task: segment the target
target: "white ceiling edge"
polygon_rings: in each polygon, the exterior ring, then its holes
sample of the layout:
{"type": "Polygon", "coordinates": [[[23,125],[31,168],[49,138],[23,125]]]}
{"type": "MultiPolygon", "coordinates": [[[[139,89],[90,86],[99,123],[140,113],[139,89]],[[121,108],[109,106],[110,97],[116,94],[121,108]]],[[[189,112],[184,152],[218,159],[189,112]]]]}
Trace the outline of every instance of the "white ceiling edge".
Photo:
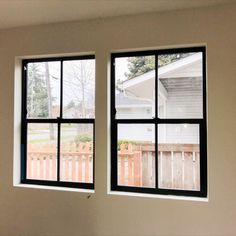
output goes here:
{"type": "Polygon", "coordinates": [[[236,0],[10,0],[0,0],[0,29],[4,29],[45,24],[87,20],[100,19],[110,17],[133,15],[149,13],[162,12],[177,10],[199,8],[236,3],[236,0]]]}

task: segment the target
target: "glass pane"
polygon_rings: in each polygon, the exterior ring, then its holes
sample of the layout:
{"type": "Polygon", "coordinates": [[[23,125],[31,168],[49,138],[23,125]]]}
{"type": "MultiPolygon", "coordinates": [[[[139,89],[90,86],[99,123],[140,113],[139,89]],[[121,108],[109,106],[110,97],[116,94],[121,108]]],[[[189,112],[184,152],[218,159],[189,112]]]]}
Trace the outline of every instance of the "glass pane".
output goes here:
{"type": "Polygon", "coordinates": [[[63,64],[63,118],[95,118],[95,108],[94,110],[95,104],[95,59],[90,59],[88,60],[78,60],[64,61],[63,64]]]}
{"type": "Polygon", "coordinates": [[[126,186],[145,187],[155,187],[155,125],[151,124],[118,124],[118,148],[117,152],[118,160],[118,185],[126,186]]]}
{"type": "Polygon", "coordinates": [[[60,112],[60,62],[40,62],[38,63],[29,63],[27,73],[27,118],[55,118],[59,116],[60,112]]]}
{"type": "Polygon", "coordinates": [[[38,124],[40,123],[28,124],[27,137],[27,179],[48,180],[57,180],[57,124],[38,124]]]}
{"type": "Polygon", "coordinates": [[[69,124],[61,124],[61,141],[60,164],[60,179],[63,181],[78,182],[93,183],[93,124],[73,124],[67,123],[69,124]]]}
{"type": "Polygon", "coordinates": [[[136,57],[124,57],[115,59],[115,96],[116,118],[122,118],[126,119],[137,118],[152,118],[155,114],[155,56],[138,56],[136,57]]]}
{"type": "Polygon", "coordinates": [[[199,124],[158,124],[158,182],[159,188],[170,189],[193,190],[200,190],[200,156],[199,149],[200,151],[199,140],[199,124]]]}
{"type": "Polygon", "coordinates": [[[203,106],[202,108],[203,101],[202,82],[203,84],[202,59],[202,52],[196,53],[182,53],[178,54],[158,55],[158,66],[159,64],[158,73],[158,108],[159,118],[203,118],[203,106]]]}

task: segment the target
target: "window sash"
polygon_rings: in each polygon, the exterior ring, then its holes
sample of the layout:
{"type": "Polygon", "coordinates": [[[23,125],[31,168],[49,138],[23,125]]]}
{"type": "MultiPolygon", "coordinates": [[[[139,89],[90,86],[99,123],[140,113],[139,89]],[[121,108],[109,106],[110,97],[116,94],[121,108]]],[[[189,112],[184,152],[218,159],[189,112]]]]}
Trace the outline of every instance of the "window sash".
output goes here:
{"type": "Polygon", "coordinates": [[[63,108],[63,62],[67,61],[95,59],[95,55],[87,55],[85,56],[65,57],[53,58],[49,58],[29,59],[23,60],[22,67],[22,114],[21,118],[22,122],[21,127],[21,183],[39,185],[55,186],[73,188],[94,189],[95,173],[95,167],[94,169],[95,161],[95,151],[95,118],[63,118],[62,114],[63,108]],[[93,124],[93,165],[92,169],[93,175],[93,183],[80,182],[60,181],[60,151],[61,141],[60,143],[61,135],[61,125],[66,123],[79,124],[93,124]],[[54,61],[60,61],[60,116],[56,118],[27,118],[27,63],[46,62],[52,62],[54,61]],[[52,123],[57,125],[57,181],[51,180],[28,179],[26,174],[27,172],[27,128],[28,124],[32,124],[35,123],[45,123],[49,124],[52,123]]]}
{"type": "Polygon", "coordinates": [[[183,196],[206,197],[207,195],[207,132],[206,119],[207,121],[206,110],[206,52],[205,47],[196,47],[192,48],[163,49],[160,50],[132,52],[116,53],[111,54],[111,190],[117,191],[145,193],[183,196]],[[189,53],[192,52],[202,52],[202,77],[203,105],[203,118],[187,119],[158,118],[158,55],[166,54],[185,53],[189,53]],[[159,188],[158,183],[158,137],[157,128],[158,124],[199,124],[199,137],[200,159],[200,191],[176,189],[167,189],[159,188]],[[130,57],[133,56],[155,56],[155,117],[152,119],[117,119],[116,116],[115,89],[115,58],[130,57]],[[118,185],[118,155],[117,151],[118,143],[118,124],[154,124],[155,126],[155,188],[118,185]]]}

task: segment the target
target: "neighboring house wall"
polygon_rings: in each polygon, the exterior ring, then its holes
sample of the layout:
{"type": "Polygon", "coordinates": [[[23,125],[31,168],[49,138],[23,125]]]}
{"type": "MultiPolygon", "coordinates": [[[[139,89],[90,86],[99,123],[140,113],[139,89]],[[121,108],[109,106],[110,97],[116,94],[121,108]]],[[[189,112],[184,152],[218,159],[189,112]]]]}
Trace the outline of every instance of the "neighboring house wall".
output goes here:
{"type": "MultiPolygon", "coordinates": [[[[118,129],[118,135],[119,139],[124,140],[131,140],[140,141],[155,142],[153,135],[154,130],[151,125],[145,126],[147,125],[140,125],[140,123],[137,127],[137,125],[120,125],[118,129]]],[[[141,119],[150,118],[152,110],[151,111],[151,106],[147,106],[143,107],[117,107],[117,118],[124,119],[140,118],[141,119]]]]}
{"type": "Polygon", "coordinates": [[[152,117],[151,116],[151,106],[143,107],[130,107],[126,106],[128,107],[117,107],[117,115],[116,117],[120,119],[130,119],[134,118],[134,119],[138,117],[138,118],[143,119],[152,117]]]}
{"type": "MultiPolygon", "coordinates": [[[[198,144],[199,142],[199,134],[198,132],[199,126],[197,125],[181,124],[177,124],[171,125],[163,124],[158,126],[158,142],[161,143],[175,143],[194,144],[198,144]]],[[[118,139],[120,140],[145,142],[154,143],[155,141],[155,130],[154,125],[150,124],[126,124],[124,125],[119,125],[118,130],[118,139]]]]}
{"type": "Polygon", "coordinates": [[[146,143],[146,142],[150,143],[154,143],[155,141],[155,129],[153,124],[120,124],[118,127],[118,139],[121,140],[142,142],[146,143]]]}
{"type": "Polygon", "coordinates": [[[198,125],[186,124],[162,124],[158,126],[158,142],[161,143],[173,143],[178,144],[176,143],[191,144],[199,144],[199,134],[198,129],[199,131],[199,127],[198,125]]]}
{"type": "Polygon", "coordinates": [[[187,117],[188,118],[200,118],[199,115],[200,111],[202,111],[202,92],[198,90],[199,91],[188,90],[190,91],[170,91],[168,94],[168,98],[166,102],[166,117],[183,118],[187,117]]]}
{"type": "Polygon", "coordinates": [[[202,113],[203,109],[202,104],[203,104],[202,83],[202,78],[200,77],[191,78],[190,76],[185,78],[171,78],[161,79],[164,87],[166,87],[167,92],[166,101],[166,112],[165,116],[161,116],[161,118],[202,118],[202,113]]]}

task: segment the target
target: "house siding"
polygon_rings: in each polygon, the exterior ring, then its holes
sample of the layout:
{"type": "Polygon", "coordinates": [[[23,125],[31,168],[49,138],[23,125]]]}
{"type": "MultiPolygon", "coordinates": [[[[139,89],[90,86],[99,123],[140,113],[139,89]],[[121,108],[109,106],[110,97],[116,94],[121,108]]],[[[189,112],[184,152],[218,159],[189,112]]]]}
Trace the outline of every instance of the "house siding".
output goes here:
{"type": "Polygon", "coordinates": [[[202,118],[203,115],[202,110],[203,110],[202,103],[202,91],[200,90],[190,89],[192,90],[183,91],[179,90],[175,91],[169,91],[168,94],[168,98],[166,101],[166,118],[202,118]]]}

